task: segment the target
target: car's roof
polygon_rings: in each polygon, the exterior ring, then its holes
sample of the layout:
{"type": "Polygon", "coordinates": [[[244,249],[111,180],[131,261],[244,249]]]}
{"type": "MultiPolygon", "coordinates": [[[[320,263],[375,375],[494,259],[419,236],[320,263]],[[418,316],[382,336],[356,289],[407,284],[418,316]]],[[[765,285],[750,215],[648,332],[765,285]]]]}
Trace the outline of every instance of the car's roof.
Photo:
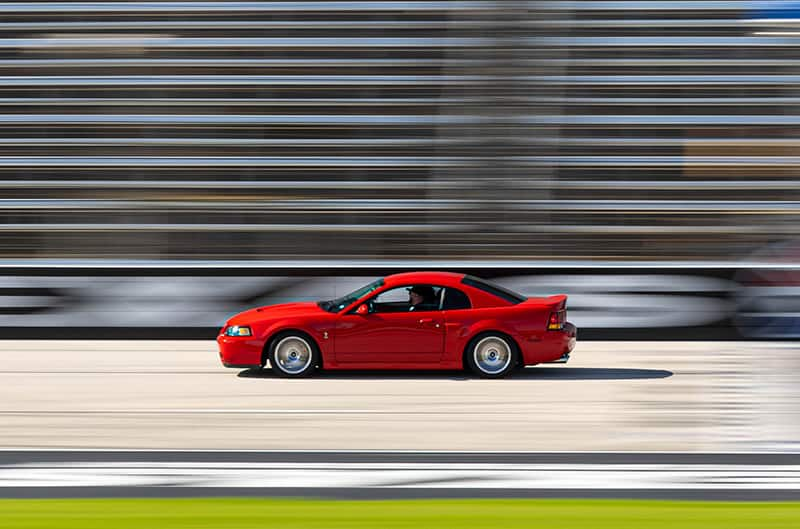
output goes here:
{"type": "Polygon", "coordinates": [[[417,283],[447,286],[457,285],[464,278],[465,274],[461,273],[442,272],[432,271],[422,271],[420,272],[409,272],[390,275],[384,278],[384,283],[388,286],[411,284],[417,283]]]}

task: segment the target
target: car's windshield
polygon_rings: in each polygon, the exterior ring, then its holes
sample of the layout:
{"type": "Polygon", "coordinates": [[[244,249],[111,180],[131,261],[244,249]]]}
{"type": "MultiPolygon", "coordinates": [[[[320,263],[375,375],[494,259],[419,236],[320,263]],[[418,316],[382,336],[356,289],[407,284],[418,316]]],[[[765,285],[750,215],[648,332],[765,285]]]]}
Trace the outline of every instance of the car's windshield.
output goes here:
{"type": "Polygon", "coordinates": [[[324,310],[335,313],[342,310],[364,296],[384,285],[383,277],[366,285],[352,292],[334,300],[324,301],[319,302],[319,306],[324,310]]]}

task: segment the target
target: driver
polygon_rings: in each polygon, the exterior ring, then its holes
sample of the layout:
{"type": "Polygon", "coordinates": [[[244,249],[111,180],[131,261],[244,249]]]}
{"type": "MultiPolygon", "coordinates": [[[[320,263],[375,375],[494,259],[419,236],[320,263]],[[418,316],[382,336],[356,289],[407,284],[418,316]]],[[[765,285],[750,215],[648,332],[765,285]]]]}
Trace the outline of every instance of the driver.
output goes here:
{"type": "Polygon", "coordinates": [[[407,289],[409,292],[409,311],[429,310],[433,310],[437,307],[436,296],[433,287],[425,285],[416,285],[407,289]]]}

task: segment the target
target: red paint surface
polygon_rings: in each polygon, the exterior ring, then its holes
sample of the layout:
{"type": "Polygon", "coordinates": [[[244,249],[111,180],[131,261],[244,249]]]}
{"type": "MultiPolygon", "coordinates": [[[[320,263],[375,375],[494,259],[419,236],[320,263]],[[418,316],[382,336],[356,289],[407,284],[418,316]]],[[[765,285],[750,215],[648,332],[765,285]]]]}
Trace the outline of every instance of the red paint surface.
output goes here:
{"type": "Polygon", "coordinates": [[[462,369],[464,352],[469,341],[478,334],[490,331],[505,333],[517,343],[525,365],[554,361],[573,349],[575,341],[575,327],[568,324],[562,331],[547,331],[547,323],[551,312],[565,308],[567,299],[564,295],[530,299],[516,305],[493,295],[461,283],[464,275],[440,272],[417,272],[387,276],[382,287],[337,313],[326,312],[313,302],[283,304],[249,310],[232,317],[221,330],[217,339],[222,363],[235,367],[263,365],[266,345],[276,333],[288,330],[299,330],[313,338],[319,347],[324,369],[462,369]],[[472,308],[460,310],[359,314],[354,313],[358,306],[387,290],[416,284],[426,284],[459,289],[470,298],[472,308]],[[249,337],[230,337],[223,334],[230,325],[250,326],[253,334],[249,337]]]}

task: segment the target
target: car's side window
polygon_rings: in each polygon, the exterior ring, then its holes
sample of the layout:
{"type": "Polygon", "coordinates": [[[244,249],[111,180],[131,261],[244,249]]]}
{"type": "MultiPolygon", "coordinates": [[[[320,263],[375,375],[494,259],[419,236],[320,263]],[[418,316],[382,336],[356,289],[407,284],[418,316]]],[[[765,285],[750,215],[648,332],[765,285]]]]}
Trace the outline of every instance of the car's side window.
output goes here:
{"type": "Polygon", "coordinates": [[[454,288],[448,287],[443,291],[442,310],[454,310],[467,309],[471,308],[471,303],[467,295],[463,292],[454,288]]]}
{"type": "Polygon", "coordinates": [[[442,287],[427,285],[407,285],[401,287],[390,289],[381,293],[369,302],[371,312],[380,313],[403,312],[412,312],[432,311],[439,310],[442,287]]]}
{"type": "Polygon", "coordinates": [[[379,304],[398,303],[408,303],[408,292],[405,287],[401,288],[396,288],[384,291],[374,298],[374,302],[379,304]]]}

